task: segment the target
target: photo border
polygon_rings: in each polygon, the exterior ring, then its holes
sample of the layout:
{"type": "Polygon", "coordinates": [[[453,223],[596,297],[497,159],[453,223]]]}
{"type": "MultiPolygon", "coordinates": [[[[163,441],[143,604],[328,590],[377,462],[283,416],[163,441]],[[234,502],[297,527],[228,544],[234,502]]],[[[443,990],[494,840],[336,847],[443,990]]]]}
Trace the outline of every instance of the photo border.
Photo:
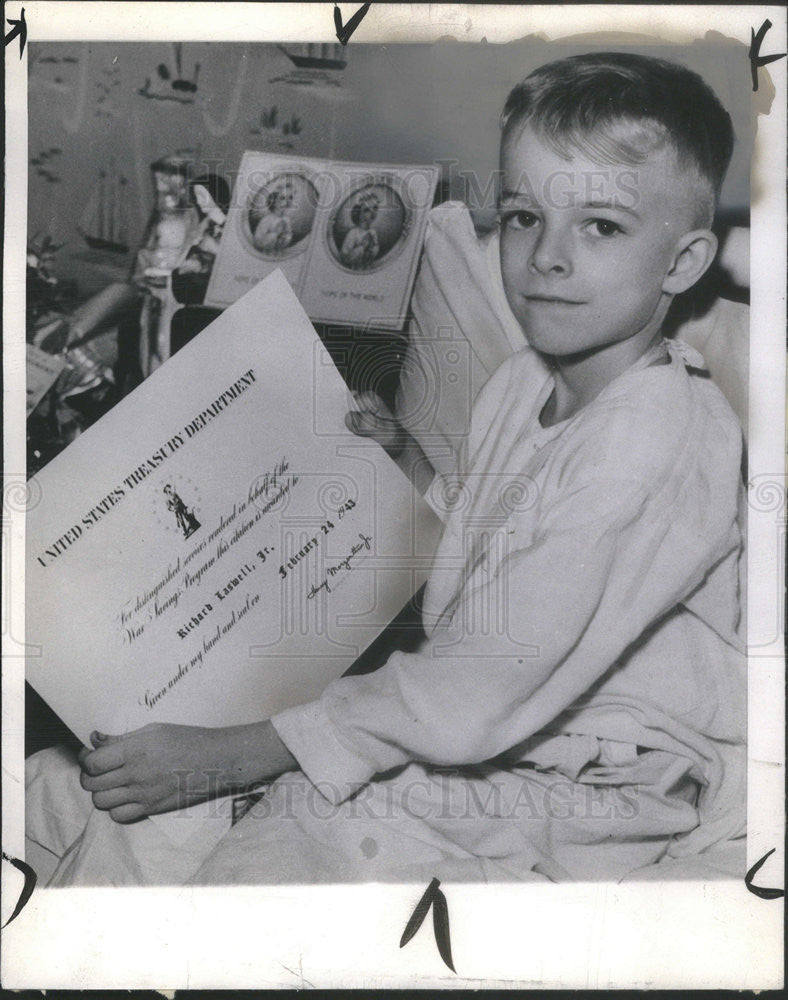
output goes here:
{"type": "MultiPolygon", "coordinates": [[[[782,904],[750,892],[741,882],[484,886],[445,883],[457,976],[442,963],[429,926],[400,951],[399,938],[426,885],[276,886],[206,889],[37,889],[21,913],[3,930],[2,983],[7,988],[157,988],[374,987],[405,988],[776,988],[782,986],[782,904]]],[[[784,677],[782,599],[785,529],[785,151],[786,59],[758,71],[771,77],[776,93],[770,114],[759,117],[753,173],[763,194],[752,205],[749,484],[748,868],[776,847],[755,882],[783,886],[784,798],[784,677]]],[[[3,852],[23,859],[24,771],[24,510],[32,500],[25,478],[24,314],[27,150],[26,53],[18,60],[16,41],[6,48],[6,192],[4,296],[3,683],[3,852]]],[[[762,55],[786,50],[786,10],[771,6],[571,6],[548,7],[374,4],[348,43],[434,41],[450,35],[461,41],[503,42],[539,32],[553,40],[595,31],[631,32],[687,44],[712,30],[746,44],[766,19],[772,22],[762,55]]],[[[336,41],[331,4],[83,3],[36,0],[4,6],[7,20],[25,8],[28,42],[44,40],[336,41]]],[[[3,921],[8,920],[23,883],[19,870],[2,863],[3,921]]]]}

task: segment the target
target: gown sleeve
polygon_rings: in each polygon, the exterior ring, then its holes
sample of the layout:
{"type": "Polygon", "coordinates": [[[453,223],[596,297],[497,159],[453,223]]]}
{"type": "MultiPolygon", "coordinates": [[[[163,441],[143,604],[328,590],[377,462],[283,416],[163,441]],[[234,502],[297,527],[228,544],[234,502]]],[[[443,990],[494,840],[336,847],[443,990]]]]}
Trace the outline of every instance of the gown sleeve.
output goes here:
{"type": "MultiPolygon", "coordinates": [[[[500,559],[484,558],[468,575],[448,628],[435,631],[417,653],[395,652],[378,672],[333,681],[318,701],[285,711],[271,721],[311,782],[331,801],[342,802],[376,774],[416,760],[442,766],[477,763],[495,757],[541,730],[591,688],[642,634],[701,584],[709,570],[741,544],[737,523],[738,463],[724,440],[721,454],[709,454],[687,435],[664,440],[648,421],[634,424],[625,406],[619,411],[600,451],[598,429],[591,423],[584,439],[568,448],[559,472],[543,490],[536,528],[520,539],[515,522],[500,531],[507,549],[500,559]]],[[[679,416],[671,422],[681,431],[679,416]]]]}

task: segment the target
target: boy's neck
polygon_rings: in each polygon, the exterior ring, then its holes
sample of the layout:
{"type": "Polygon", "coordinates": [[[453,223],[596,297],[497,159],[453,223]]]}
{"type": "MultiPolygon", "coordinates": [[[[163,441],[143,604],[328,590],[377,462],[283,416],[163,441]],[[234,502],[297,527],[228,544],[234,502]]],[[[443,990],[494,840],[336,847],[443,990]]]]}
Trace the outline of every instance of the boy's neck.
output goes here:
{"type": "Polygon", "coordinates": [[[540,417],[541,424],[547,427],[569,418],[591,402],[616,378],[638,361],[647,351],[661,341],[661,316],[659,324],[652,328],[643,330],[636,336],[595,351],[551,359],[554,367],[554,390],[540,417]]]}

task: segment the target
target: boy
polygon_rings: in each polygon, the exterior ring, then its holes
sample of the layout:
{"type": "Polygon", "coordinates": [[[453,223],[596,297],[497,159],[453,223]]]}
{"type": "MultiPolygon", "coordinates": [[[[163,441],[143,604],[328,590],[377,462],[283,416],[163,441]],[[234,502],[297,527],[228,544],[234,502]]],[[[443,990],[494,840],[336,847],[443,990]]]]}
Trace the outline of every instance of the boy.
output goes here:
{"type": "Polygon", "coordinates": [[[661,326],[672,297],[694,285],[713,260],[717,242],[709,227],[733,142],[730,119],[700,77],[675,65],[635,55],[597,54],[562,60],[535,71],[509,96],[502,121],[501,262],[507,300],[531,345],[502,365],[479,396],[455,482],[432,478],[423,452],[370,396],[348,420],[355,432],[376,438],[446,513],[446,525],[424,601],[425,642],[415,653],[396,653],[374,674],[334,681],[319,700],[255,725],[215,730],[157,724],[120,737],[95,734],[93,750],[81,752],[82,783],[101,812],[92,814],[94,835],[75,844],[53,884],[101,879],[101,865],[91,863],[91,846],[114,834],[113,883],[123,882],[125,823],[205,797],[205,792],[184,793],[173,776],[179,771],[210,772],[224,791],[274,780],[263,798],[192,871],[196,883],[462,878],[619,879],[653,864],[736,845],[743,832],[745,689],[739,610],[741,430],[719,391],[700,373],[700,356],[662,339],[661,326]]]}

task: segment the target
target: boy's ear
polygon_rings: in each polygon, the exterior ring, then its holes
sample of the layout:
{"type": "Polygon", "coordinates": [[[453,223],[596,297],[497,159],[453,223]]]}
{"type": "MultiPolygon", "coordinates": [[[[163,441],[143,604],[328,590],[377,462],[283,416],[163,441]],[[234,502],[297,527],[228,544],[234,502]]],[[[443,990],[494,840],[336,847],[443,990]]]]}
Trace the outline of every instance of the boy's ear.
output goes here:
{"type": "Polygon", "coordinates": [[[681,293],[693,286],[702,276],[713,262],[717,251],[718,241],[714,233],[707,229],[688,232],[677,243],[672,263],[663,282],[663,291],[672,295],[681,293]]]}

